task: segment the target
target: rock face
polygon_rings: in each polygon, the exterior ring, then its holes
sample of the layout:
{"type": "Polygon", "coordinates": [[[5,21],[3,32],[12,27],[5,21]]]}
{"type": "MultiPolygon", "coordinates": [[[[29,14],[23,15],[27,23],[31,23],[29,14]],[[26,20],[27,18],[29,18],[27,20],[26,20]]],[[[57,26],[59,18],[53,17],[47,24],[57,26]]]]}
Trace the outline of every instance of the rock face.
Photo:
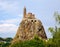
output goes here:
{"type": "Polygon", "coordinates": [[[33,39],[35,35],[38,35],[40,37],[38,38],[47,39],[47,37],[43,26],[41,22],[41,21],[36,19],[34,14],[30,13],[27,13],[26,15],[26,8],[24,8],[24,16],[18,28],[16,35],[14,39],[15,41],[20,40],[24,41],[22,40],[28,40],[33,39]]]}

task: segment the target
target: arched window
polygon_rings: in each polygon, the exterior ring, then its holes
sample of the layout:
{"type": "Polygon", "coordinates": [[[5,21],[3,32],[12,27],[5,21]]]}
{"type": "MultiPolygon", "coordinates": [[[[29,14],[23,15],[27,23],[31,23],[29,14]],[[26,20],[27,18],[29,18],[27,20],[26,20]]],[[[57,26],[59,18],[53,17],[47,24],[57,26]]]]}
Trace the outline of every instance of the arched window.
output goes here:
{"type": "Polygon", "coordinates": [[[36,20],[35,21],[36,23],[36,20]]]}
{"type": "Polygon", "coordinates": [[[33,22],[33,20],[30,21],[33,22]]]}

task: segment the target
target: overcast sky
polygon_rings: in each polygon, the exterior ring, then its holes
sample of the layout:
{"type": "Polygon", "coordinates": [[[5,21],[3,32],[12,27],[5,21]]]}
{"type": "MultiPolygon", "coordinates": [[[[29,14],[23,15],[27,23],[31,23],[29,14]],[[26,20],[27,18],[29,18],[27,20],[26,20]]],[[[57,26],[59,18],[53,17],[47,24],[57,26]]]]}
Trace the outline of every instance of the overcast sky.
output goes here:
{"type": "Polygon", "coordinates": [[[35,14],[36,18],[41,20],[42,23],[44,27],[48,38],[52,37],[51,36],[51,35],[48,30],[49,27],[54,27],[55,25],[55,23],[54,16],[53,16],[55,11],[58,11],[60,14],[60,0],[0,0],[0,37],[5,37],[3,38],[8,37],[14,37],[18,28],[19,24],[21,21],[23,17],[23,9],[25,5],[26,8],[28,13],[29,12],[33,12],[31,13],[35,14]]]}

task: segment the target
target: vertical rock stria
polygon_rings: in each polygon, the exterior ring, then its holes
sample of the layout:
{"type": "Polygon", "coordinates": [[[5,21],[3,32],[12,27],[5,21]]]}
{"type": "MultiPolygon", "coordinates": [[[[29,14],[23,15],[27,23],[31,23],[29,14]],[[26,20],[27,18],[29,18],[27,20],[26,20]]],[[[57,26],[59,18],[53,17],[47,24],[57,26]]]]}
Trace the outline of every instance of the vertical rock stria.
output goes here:
{"type": "Polygon", "coordinates": [[[19,26],[15,37],[13,41],[22,40],[22,41],[27,40],[33,39],[35,35],[38,35],[40,37],[38,38],[47,39],[47,37],[43,26],[41,21],[35,18],[35,15],[31,13],[27,13],[26,15],[26,8],[24,6],[24,15],[23,13],[24,16],[19,26]]]}

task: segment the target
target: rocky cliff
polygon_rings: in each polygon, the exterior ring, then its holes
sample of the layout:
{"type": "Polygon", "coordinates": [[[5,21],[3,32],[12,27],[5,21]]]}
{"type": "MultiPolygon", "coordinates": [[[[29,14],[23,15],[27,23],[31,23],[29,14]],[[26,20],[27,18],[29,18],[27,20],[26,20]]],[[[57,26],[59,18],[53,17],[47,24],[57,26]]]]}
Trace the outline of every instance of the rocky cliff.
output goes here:
{"type": "Polygon", "coordinates": [[[24,14],[25,14],[19,26],[15,37],[13,41],[22,40],[22,41],[27,40],[33,39],[36,34],[39,38],[46,39],[47,39],[47,37],[43,26],[41,21],[35,18],[35,15],[31,13],[26,14],[25,10],[26,11],[26,8],[24,8],[25,12],[24,10],[24,14]]]}

